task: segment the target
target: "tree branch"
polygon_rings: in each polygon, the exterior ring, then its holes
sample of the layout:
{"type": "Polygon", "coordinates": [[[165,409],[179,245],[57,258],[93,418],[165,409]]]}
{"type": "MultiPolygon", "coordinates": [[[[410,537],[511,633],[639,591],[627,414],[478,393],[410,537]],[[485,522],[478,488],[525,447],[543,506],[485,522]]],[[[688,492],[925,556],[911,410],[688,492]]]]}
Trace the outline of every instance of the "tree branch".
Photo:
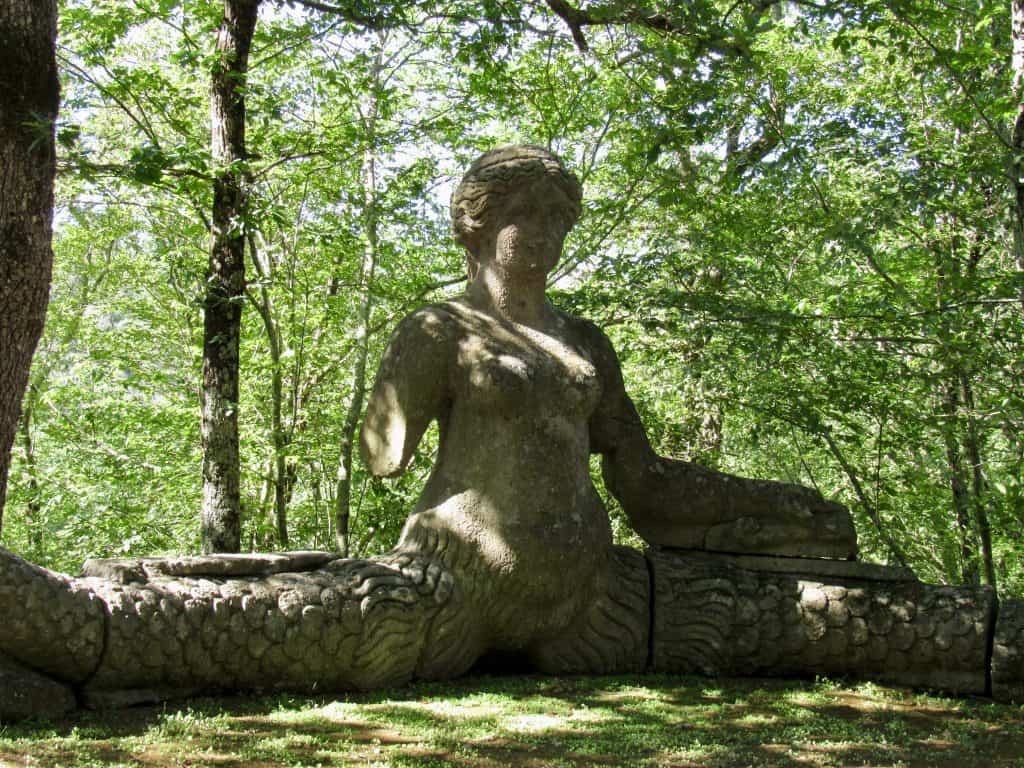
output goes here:
{"type": "Polygon", "coordinates": [[[377,30],[405,25],[405,20],[400,15],[396,15],[395,20],[390,20],[383,15],[366,16],[354,13],[352,9],[315,0],[278,0],[278,4],[296,5],[313,10],[338,15],[349,21],[353,22],[369,29],[377,30]]]}
{"type": "Polygon", "coordinates": [[[550,9],[564,21],[569,28],[576,46],[581,52],[585,53],[590,49],[582,31],[582,26],[587,17],[577,9],[571,7],[563,0],[546,0],[550,9]]]}
{"type": "MultiPolygon", "coordinates": [[[[635,25],[648,29],[673,35],[687,36],[698,40],[701,46],[725,56],[746,58],[749,54],[748,48],[741,43],[730,41],[719,35],[711,34],[699,35],[663,14],[657,13],[649,14],[638,8],[625,9],[616,15],[609,15],[598,18],[586,11],[572,6],[565,0],[545,0],[548,7],[566,23],[578,48],[585,53],[589,48],[582,31],[584,27],[635,25]]],[[[761,13],[781,0],[754,0],[755,9],[761,13]]],[[[303,3],[308,0],[296,0],[303,3]]]]}

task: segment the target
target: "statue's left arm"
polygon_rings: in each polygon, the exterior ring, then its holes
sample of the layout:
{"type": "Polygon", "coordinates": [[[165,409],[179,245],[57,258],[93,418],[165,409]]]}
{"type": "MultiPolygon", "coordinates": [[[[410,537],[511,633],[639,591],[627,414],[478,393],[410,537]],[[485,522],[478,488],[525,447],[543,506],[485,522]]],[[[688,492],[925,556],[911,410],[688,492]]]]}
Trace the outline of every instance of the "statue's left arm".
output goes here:
{"type": "Polygon", "coordinates": [[[608,339],[595,326],[589,326],[589,348],[602,379],[603,394],[589,424],[591,452],[603,454],[602,469],[607,488],[621,504],[633,527],[647,542],[657,545],[723,551],[818,557],[852,558],[856,552],[856,534],[847,508],[823,498],[816,490],[793,484],[743,478],[715,471],[692,463],[658,456],[650,445],[639,414],[625,390],[618,359],[608,339]]]}
{"type": "Polygon", "coordinates": [[[397,326],[385,350],[368,403],[360,435],[360,449],[364,462],[374,475],[391,477],[401,474],[409,462],[427,426],[443,412],[449,394],[448,379],[449,352],[448,315],[441,307],[426,307],[408,316],[397,326]]]}

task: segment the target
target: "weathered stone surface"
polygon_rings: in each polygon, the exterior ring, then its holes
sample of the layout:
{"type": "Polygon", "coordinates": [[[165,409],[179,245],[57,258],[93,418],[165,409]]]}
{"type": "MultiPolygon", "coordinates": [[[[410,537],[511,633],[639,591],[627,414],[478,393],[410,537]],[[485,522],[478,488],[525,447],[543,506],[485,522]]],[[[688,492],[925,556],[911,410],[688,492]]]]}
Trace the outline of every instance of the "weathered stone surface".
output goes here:
{"type": "Polygon", "coordinates": [[[275,573],[312,571],[322,567],[338,557],[333,553],[317,551],[294,551],[279,553],[257,554],[227,554],[181,557],[156,557],[88,559],[82,569],[81,576],[110,579],[124,584],[145,582],[153,578],[179,576],[202,577],[261,576],[275,573]]]}
{"type": "MultiPolygon", "coordinates": [[[[847,580],[863,581],[904,582],[916,581],[912,572],[905,568],[843,560],[831,560],[807,557],[783,557],[752,555],[737,555],[722,553],[706,553],[690,550],[678,550],[679,554],[692,561],[698,561],[703,558],[716,563],[727,563],[744,570],[802,575],[825,584],[834,579],[837,584],[847,580]]],[[[863,615],[867,604],[858,596],[846,602],[855,615],[863,615]]],[[[845,589],[831,584],[828,589],[841,590],[845,589]]],[[[658,547],[669,552],[674,550],[668,547],[658,547]]]]}
{"type": "MultiPolygon", "coordinates": [[[[728,553],[759,553],[799,557],[813,557],[842,559],[855,557],[857,550],[856,532],[847,510],[837,505],[831,510],[817,509],[817,500],[808,500],[805,488],[778,484],[779,488],[772,491],[777,497],[774,504],[776,509],[787,510],[787,516],[779,519],[765,519],[753,516],[742,517],[708,527],[703,539],[702,548],[709,551],[728,553]]],[[[662,535],[656,543],[675,544],[680,540],[662,535]]],[[[683,542],[691,536],[687,532],[683,542]]]]}
{"type": "MultiPolygon", "coordinates": [[[[870,580],[826,576],[815,578],[807,569],[797,573],[739,568],[733,559],[651,548],[646,552],[653,571],[654,613],[651,668],[666,672],[697,672],[710,675],[839,675],[962,693],[986,693],[987,640],[994,607],[992,590],[932,586],[896,577],[870,580]],[[771,642],[737,643],[753,626],[773,629],[780,624],[787,626],[777,647],[771,642]],[[749,605],[758,606],[758,617],[751,623],[749,605]]],[[[1019,670],[1008,674],[1020,680],[1019,670]]]]}
{"type": "Polygon", "coordinates": [[[1024,703],[1024,599],[1004,599],[999,606],[992,653],[992,694],[996,699],[1024,703]]]}
{"type": "Polygon", "coordinates": [[[0,548],[0,616],[4,617],[0,631],[0,652],[34,669],[43,670],[55,678],[73,683],[87,679],[97,667],[103,647],[105,616],[103,603],[86,590],[75,589],[73,580],[29,563],[0,548]]]}
{"type": "Polygon", "coordinates": [[[561,637],[538,645],[531,655],[534,662],[542,671],[554,674],[568,674],[584,672],[595,674],[613,674],[636,673],[644,671],[648,660],[651,601],[649,576],[646,562],[641,552],[623,547],[615,547],[612,554],[614,565],[612,571],[616,576],[607,591],[596,599],[588,609],[584,619],[575,623],[572,632],[563,633],[561,637]]]}
{"type": "Polygon", "coordinates": [[[103,663],[85,686],[86,700],[95,706],[111,706],[111,702],[145,701],[177,688],[191,691],[274,687],[313,690],[362,689],[404,682],[413,677],[429,621],[442,607],[458,612],[460,605],[434,599],[445,588],[439,568],[416,584],[414,578],[430,564],[414,555],[397,555],[377,561],[339,560],[335,558],[323,569],[302,573],[277,573],[262,577],[207,578],[151,576],[145,584],[122,584],[103,579],[81,579],[78,583],[101,597],[109,609],[109,626],[103,663]],[[339,601],[360,614],[359,622],[345,621],[339,601]],[[334,603],[328,611],[320,600],[327,594],[334,603]],[[350,639],[348,655],[337,652],[350,639]]]}
{"type": "Polygon", "coordinates": [[[47,719],[59,718],[76,707],[76,698],[71,687],[35,672],[0,655],[0,722],[11,722],[28,718],[47,719]]]}

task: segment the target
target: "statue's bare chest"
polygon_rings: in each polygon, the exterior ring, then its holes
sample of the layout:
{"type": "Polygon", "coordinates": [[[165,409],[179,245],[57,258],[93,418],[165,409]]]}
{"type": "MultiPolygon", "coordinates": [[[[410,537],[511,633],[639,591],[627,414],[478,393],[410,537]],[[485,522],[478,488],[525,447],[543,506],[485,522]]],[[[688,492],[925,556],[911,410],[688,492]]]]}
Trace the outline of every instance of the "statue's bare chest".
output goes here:
{"type": "Polygon", "coordinates": [[[584,419],[592,413],[600,396],[601,385],[597,369],[584,351],[564,338],[528,329],[512,330],[504,326],[478,328],[463,328],[457,343],[455,392],[468,404],[500,410],[512,409],[521,414],[552,412],[584,419]]]}

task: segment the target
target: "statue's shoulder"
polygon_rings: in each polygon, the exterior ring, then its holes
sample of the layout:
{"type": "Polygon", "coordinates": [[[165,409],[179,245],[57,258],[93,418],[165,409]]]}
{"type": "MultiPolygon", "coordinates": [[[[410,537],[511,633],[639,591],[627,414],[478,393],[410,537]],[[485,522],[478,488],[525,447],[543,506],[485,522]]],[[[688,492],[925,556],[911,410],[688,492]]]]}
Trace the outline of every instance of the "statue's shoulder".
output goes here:
{"type": "Polygon", "coordinates": [[[554,308],[562,324],[567,328],[575,343],[582,347],[595,362],[612,362],[616,360],[616,355],[609,339],[598,324],[588,319],[571,314],[560,309],[554,308]]]}
{"type": "Polygon", "coordinates": [[[420,307],[406,316],[400,321],[393,334],[393,340],[399,340],[404,343],[416,343],[433,342],[440,343],[451,341],[462,321],[458,301],[446,301],[420,307]]]}

